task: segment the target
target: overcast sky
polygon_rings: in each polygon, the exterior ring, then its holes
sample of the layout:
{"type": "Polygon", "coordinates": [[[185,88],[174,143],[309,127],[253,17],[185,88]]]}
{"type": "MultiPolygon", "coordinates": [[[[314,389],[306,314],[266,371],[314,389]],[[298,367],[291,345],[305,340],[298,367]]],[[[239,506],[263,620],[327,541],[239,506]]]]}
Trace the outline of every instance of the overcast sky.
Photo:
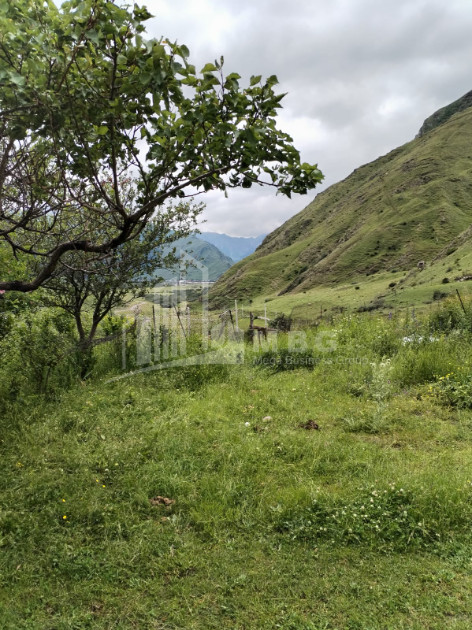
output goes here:
{"type": "Polygon", "coordinates": [[[280,92],[288,92],[279,119],[279,127],[291,134],[303,160],[317,164],[325,176],[324,184],[307,195],[288,200],[271,189],[230,190],[228,200],[219,191],[200,197],[207,205],[203,230],[223,232],[239,236],[253,236],[271,231],[305,207],[319,191],[349,175],[353,169],[412,139],[427,116],[472,89],[472,0],[140,0],[156,17],[146,23],[149,35],[166,37],[188,46],[191,53],[190,61],[200,68],[207,62],[224,55],[226,72],[238,71],[246,82],[251,74],[278,75],[280,92]]]}

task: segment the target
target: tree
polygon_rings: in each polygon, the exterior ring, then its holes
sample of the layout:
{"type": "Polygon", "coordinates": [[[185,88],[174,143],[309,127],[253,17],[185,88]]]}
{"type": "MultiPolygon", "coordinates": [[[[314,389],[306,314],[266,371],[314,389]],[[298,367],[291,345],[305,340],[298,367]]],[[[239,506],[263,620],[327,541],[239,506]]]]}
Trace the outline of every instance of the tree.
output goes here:
{"type": "Polygon", "coordinates": [[[112,310],[138,297],[144,297],[148,288],[156,284],[156,270],[172,267],[180,261],[175,251],[170,247],[173,242],[190,234],[196,217],[203,210],[203,205],[181,202],[167,207],[165,213],[161,213],[160,220],[151,220],[139,238],[127,242],[115,249],[109,254],[99,259],[86,252],[70,252],[64,256],[53,274],[44,284],[44,301],[47,305],[61,308],[74,318],[79,338],[79,349],[86,350],[92,346],[99,325],[112,310]]]}
{"type": "Polygon", "coordinates": [[[249,87],[241,88],[239,74],[223,75],[223,60],[205,65],[199,74],[190,62],[187,47],[163,40],[145,40],[143,23],[151,16],[145,8],[128,9],[107,0],[72,0],[57,8],[51,0],[0,0],[0,239],[19,260],[33,258],[35,273],[1,279],[0,290],[34,291],[52,277],[61,259],[70,252],[83,252],[86,267],[130,241],[139,238],[149,221],[159,213],[167,200],[180,199],[210,190],[268,184],[283,194],[305,193],[323,179],[318,167],[303,163],[289,136],[277,129],[275,117],[283,96],[275,93],[276,77],[252,76],[249,87]],[[125,197],[121,180],[132,177],[138,193],[130,202],[125,197]]]}

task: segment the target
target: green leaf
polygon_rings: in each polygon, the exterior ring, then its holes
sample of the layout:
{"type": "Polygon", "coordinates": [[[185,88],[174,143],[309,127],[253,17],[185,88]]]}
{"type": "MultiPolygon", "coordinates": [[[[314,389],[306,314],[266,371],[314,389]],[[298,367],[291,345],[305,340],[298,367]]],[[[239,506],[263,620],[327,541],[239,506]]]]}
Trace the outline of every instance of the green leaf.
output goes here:
{"type": "Polygon", "coordinates": [[[20,87],[25,85],[26,81],[25,77],[15,72],[10,72],[9,75],[10,81],[14,83],[16,85],[20,87]]]}
{"type": "Polygon", "coordinates": [[[203,73],[212,72],[217,70],[216,66],[215,65],[211,63],[208,63],[202,68],[201,73],[203,73]]]}
{"type": "Polygon", "coordinates": [[[107,134],[109,130],[107,126],[103,125],[99,127],[98,126],[97,131],[98,135],[100,135],[102,136],[107,134]]]}
{"type": "Polygon", "coordinates": [[[88,38],[96,45],[100,44],[99,43],[99,36],[97,32],[93,30],[91,30],[87,32],[87,34],[88,38]]]}
{"type": "Polygon", "coordinates": [[[164,46],[161,45],[156,43],[153,47],[153,59],[157,61],[165,57],[165,50],[164,46]]]}
{"type": "Polygon", "coordinates": [[[250,85],[251,87],[257,84],[261,81],[262,75],[254,75],[256,76],[251,76],[250,81],[250,85]]]}

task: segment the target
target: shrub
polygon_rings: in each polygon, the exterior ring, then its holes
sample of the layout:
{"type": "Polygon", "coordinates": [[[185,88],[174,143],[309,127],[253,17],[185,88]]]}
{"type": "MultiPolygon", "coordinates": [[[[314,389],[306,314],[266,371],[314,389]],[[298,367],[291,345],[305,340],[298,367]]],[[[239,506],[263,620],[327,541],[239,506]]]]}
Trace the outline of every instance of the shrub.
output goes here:
{"type": "Polygon", "coordinates": [[[457,300],[450,298],[442,303],[439,309],[430,315],[428,321],[428,325],[431,332],[449,333],[454,330],[472,330],[472,310],[468,304],[465,314],[460,304],[457,300]]]}
{"type": "Polygon", "coordinates": [[[452,372],[448,373],[444,376],[439,377],[438,381],[431,386],[430,391],[434,393],[442,404],[463,409],[472,409],[472,373],[465,371],[459,369],[456,373],[452,372]]]}
{"type": "Polygon", "coordinates": [[[37,312],[26,312],[14,321],[9,332],[0,342],[0,349],[2,361],[0,367],[0,378],[3,402],[15,400],[29,395],[54,391],[70,385],[73,379],[77,378],[77,355],[73,352],[76,342],[74,323],[71,317],[63,311],[52,309],[42,309],[37,312]]]}
{"type": "Polygon", "coordinates": [[[385,357],[392,357],[398,350],[400,346],[400,342],[397,331],[391,327],[381,327],[378,331],[375,337],[373,338],[371,346],[373,350],[380,358],[385,357]]]}
{"type": "Polygon", "coordinates": [[[379,298],[374,300],[370,303],[371,304],[361,306],[356,311],[360,313],[365,312],[369,312],[381,309],[385,306],[384,301],[383,299],[379,298]]]}
{"type": "Polygon", "coordinates": [[[400,341],[398,333],[398,323],[393,319],[389,320],[382,318],[376,318],[371,320],[367,320],[363,317],[355,315],[347,317],[341,320],[337,336],[338,345],[343,346],[345,350],[355,352],[358,356],[361,352],[363,356],[367,355],[373,359],[387,357],[391,357],[397,352],[400,345],[400,341]]]}
{"type": "Polygon", "coordinates": [[[292,322],[291,317],[282,313],[279,314],[273,319],[269,321],[269,327],[277,330],[283,332],[289,332],[291,328],[292,322]]]}
{"type": "Polygon", "coordinates": [[[104,336],[114,335],[122,331],[126,327],[128,323],[126,317],[123,315],[115,316],[110,314],[101,322],[101,330],[104,336]]]}

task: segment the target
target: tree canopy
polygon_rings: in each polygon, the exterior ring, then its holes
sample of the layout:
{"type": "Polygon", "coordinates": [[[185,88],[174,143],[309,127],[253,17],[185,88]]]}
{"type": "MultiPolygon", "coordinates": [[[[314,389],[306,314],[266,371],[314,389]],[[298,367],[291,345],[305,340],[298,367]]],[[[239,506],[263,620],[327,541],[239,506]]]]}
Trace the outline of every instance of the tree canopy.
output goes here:
{"type": "Polygon", "coordinates": [[[205,65],[200,72],[190,63],[188,47],[163,39],[146,39],[144,22],[151,17],[147,10],[136,5],[131,9],[106,0],[72,0],[57,8],[51,0],[0,0],[0,246],[9,248],[18,259],[33,260],[21,276],[6,272],[0,280],[0,290],[33,291],[49,280],[63,256],[81,252],[92,254],[81,260],[105,256],[142,233],[149,221],[157,216],[168,201],[197,195],[210,190],[266,184],[289,196],[293,192],[304,194],[322,180],[318,166],[302,163],[290,136],[277,128],[276,117],[283,95],[275,92],[277,77],[253,76],[243,89],[239,74],[223,75],[223,59],[205,65]],[[127,195],[130,179],[137,194],[127,195]]]}

